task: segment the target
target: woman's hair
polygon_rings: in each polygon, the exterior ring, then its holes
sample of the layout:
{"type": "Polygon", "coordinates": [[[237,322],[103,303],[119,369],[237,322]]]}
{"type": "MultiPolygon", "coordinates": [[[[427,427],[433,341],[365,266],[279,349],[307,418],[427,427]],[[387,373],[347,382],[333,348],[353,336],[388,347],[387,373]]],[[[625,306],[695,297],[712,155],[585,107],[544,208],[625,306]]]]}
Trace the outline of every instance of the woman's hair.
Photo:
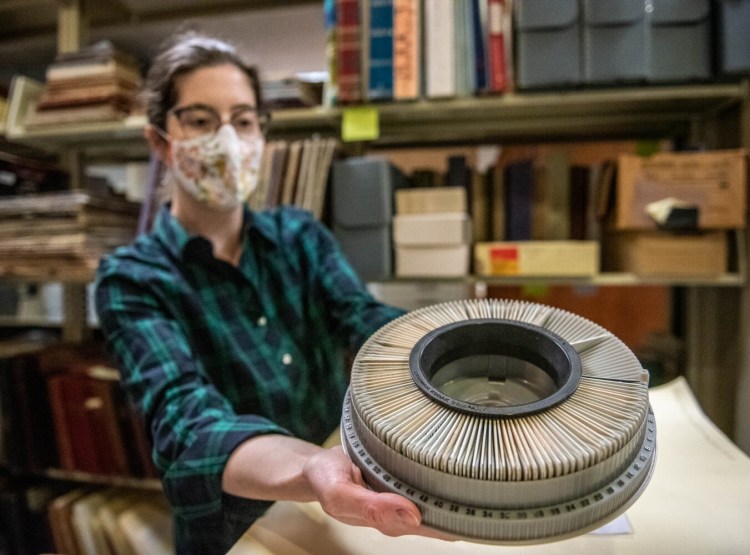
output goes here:
{"type": "Polygon", "coordinates": [[[142,99],[149,122],[165,130],[167,114],[177,101],[176,79],[181,76],[201,68],[229,63],[235,65],[247,75],[256,98],[257,107],[260,111],[263,106],[257,69],[243,60],[234,46],[222,40],[194,31],[182,31],[168,39],[155,58],[147,74],[142,94],[142,99]]]}

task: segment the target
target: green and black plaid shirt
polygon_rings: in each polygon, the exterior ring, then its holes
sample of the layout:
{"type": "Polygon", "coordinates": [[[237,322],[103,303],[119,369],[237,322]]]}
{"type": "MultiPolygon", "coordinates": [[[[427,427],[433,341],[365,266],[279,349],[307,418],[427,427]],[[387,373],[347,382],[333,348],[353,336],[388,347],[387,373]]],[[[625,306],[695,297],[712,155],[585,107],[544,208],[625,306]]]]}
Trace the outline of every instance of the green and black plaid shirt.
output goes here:
{"type": "MultiPolygon", "coordinates": [[[[213,257],[210,243],[204,237],[190,236],[164,205],[158,214],[153,231],[104,259],[97,274],[96,307],[107,344],[121,370],[123,387],[146,417],[154,445],[155,461],[162,474],[164,490],[175,510],[175,540],[178,553],[205,553],[237,538],[227,538],[227,506],[222,502],[221,473],[232,450],[250,437],[265,433],[289,434],[319,443],[337,427],[348,377],[344,364],[346,350],[354,351],[381,326],[403,312],[378,302],[369,294],[342,255],[329,232],[302,210],[284,208],[262,213],[245,212],[243,254],[238,268],[213,257]]],[[[260,503],[239,522],[246,528],[268,505],[260,503]]]]}

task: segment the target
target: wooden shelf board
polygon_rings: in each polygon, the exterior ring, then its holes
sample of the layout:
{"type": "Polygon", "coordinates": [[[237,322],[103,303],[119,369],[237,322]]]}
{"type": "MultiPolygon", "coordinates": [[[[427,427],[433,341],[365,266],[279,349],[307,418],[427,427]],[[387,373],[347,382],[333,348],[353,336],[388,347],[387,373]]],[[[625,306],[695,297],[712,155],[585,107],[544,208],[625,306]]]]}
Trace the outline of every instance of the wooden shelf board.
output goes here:
{"type": "Polygon", "coordinates": [[[437,283],[442,282],[465,283],[469,284],[481,282],[491,285],[527,285],[534,284],[557,285],[625,286],[659,285],[672,286],[679,286],[740,287],[746,284],[744,276],[738,273],[727,273],[714,277],[693,277],[685,276],[643,277],[632,273],[610,272],[605,272],[592,277],[563,277],[547,276],[543,277],[491,276],[466,276],[453,278],[433,277],[415,277],[411,278],[397,277],[382,282],[407,283],[437,283]]]}
{"type": "MultiPolygon", "coordinates": [[[[748,94],[748,83],[731,83],[675,86],[657,86],[611,89],[513,93],[500,96],[369,104],[379,112],[380,138],[372,144],[402,144],[410,142],[436,142],[494,139],[515,139],[536,140],[543,138],[622,136],[669,136],[683,130],[693,122],[707,118],[741,102],[748,94]]],[[[90,149],[105,148],[104,143],[138,143],[145,147],[142,134],[146,121],[145,116],[133,116],[122,122],[66,125],[48,129],[15,131],[10,139],[42,148],[56,150],[73,148],[90,149]]],[[[273,114],[269,137],[291,139],[317,133],[323,135],[339,135],[344,107],[329,108],[314,107],[277,110],[273,114]]]]}

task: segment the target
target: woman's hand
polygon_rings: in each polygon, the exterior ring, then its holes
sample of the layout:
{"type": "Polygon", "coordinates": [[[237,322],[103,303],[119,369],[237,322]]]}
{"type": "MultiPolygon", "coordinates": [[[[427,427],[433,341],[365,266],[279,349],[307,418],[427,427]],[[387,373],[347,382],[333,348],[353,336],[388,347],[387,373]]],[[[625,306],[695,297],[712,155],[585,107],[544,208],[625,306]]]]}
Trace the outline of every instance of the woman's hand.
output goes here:
{"type": "Polygon", "coordinates": [[[453,539],[421,525],[421,515],[417,506],[406,498],[394,493],[378,493],[367,488],[359,468],[351,462],[340,446],[320,451],[309,458],[304,467],[303,471],[324,511],[337,520],[351,525],[372,527],[389,536],[412,535],[416,534],[444,539],[453,539]]]}
{"type": "Polygon", "coordinates": [[[449,540],[457,539],[421,525],[421,515],[417,505],[396,493],[378,493],[368,488],[358,467],[349,459],[340,446],[327,449],[292,437],[270,434],[253,438],[238,447],[229,459],[223,475],[223,490],[229,493],[250,498],[272,500],[288,500],[301,502],[318,501],[325,512],[336,520],[352,525],[372,527],[389,536],[419,535],[449,540]]]}

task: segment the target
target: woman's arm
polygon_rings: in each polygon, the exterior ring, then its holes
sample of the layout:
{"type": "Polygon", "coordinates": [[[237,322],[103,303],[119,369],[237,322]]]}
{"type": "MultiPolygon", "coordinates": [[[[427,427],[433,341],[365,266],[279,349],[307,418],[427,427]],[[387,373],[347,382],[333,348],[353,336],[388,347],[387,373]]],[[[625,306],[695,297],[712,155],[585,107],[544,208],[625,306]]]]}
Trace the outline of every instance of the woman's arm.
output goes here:
{"type": "Polygon", "coordinates": [[[390,493],[378,493],[367,489],[359,469],[353,464],[340,447],[326,449],[292,437],[270,434],[255,437],[241,444],[230,457],[225,467],[222,483],[223,490],[237,496],[268,500],[319,501],[324,511],[337,520],[352,525],[372,527],[389,536],[397,536],[409,534],[436,535],[430,531],[420,527],[421,518],[419,510],[412,502],[401,496],[390,493]]]}

